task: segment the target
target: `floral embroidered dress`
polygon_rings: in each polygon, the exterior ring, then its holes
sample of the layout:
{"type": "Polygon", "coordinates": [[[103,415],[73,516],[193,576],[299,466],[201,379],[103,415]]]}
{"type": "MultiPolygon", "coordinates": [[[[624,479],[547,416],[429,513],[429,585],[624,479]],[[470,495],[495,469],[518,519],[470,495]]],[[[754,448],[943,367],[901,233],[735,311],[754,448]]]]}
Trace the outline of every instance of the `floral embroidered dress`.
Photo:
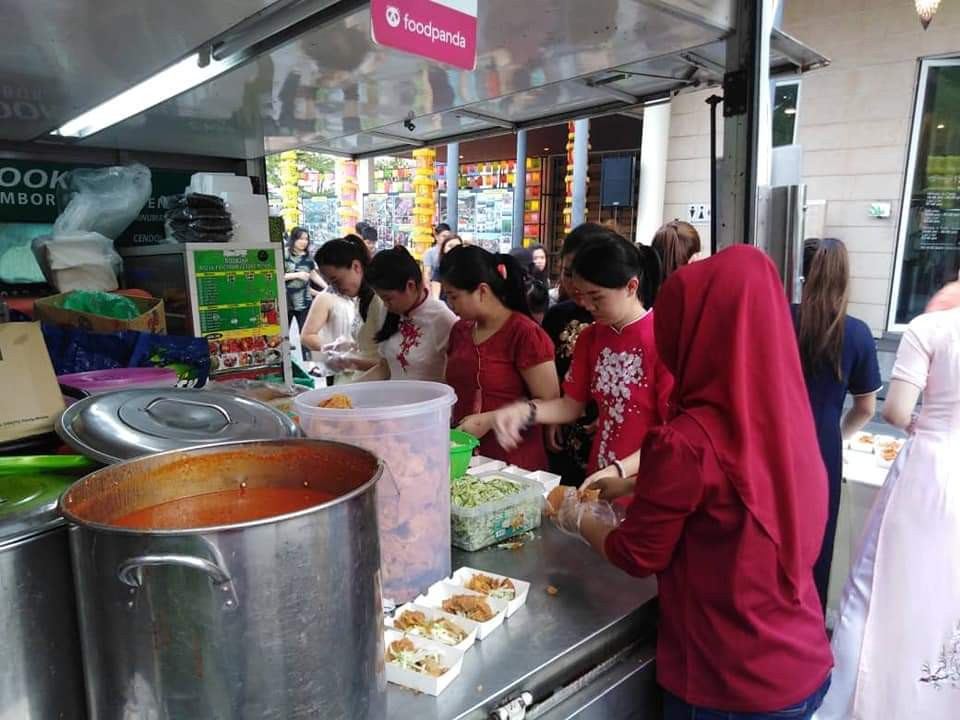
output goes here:
{"type": "Polygon", "coordinates": [[[599,410],[598,426],[592,447],[588,473],[593,472],[629,455],[639,449],[648,430],[667,421],[667,406],[673,383],[672,378],[657,356],[653,333],[653,310],[618,331],[607,325],[594,324],[583,329],[577,341],[572,362],[563,386],[564,393],[581,402],[595,400],[599,410]]]}
{"type": "Polygon", "coordinates": [[[831,688],[815,718],[819,720],[898,720],[903,719],[944,720],[960,717],[960,563],[955,556],[960,545],[960,308],[926,314],[913,320],[902,337],[892,377],[923,389],[922,406],[912,435],[891,469],[869,518],[858,557],[845,586],[832,646],[836,663],[831,688]]]}
{"type": "Polygon", "coordinates": [[[387,362],[393,379],[445,382],[447,355],[447,347],[451,329],[457,321],[456,315],[443,303],[433,297],[429,297],[407,314],[401,317],[398,332],[377,346],[380,354],[387,362]]]}

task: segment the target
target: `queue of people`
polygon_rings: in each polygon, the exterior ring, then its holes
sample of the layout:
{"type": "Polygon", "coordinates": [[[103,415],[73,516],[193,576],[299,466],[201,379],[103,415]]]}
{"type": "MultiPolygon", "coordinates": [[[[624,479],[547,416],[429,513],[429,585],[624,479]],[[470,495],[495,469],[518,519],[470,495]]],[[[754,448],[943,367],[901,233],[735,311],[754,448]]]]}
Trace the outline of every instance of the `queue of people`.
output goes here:
{"type": "Polygon", "coordinates": [[[575,228],[563,241],[557,301],[546,311],[537,252],[494,254],[465,243],[441,224],[435,247],[422,268],[404,248],[381,251],[371,260],[359,237],[327,242],[316,255],[317,269],[331,287],[315,297],[306,322],[310,347],[321,346],[345,325],[320,333],[327,323],[341,323],[335,307],[355,312],[348,351],[330,356],[357,381],[410,378],[447,382],[456,392],[454,423],[480,439],[480,454],[532,469],[549,467],[562,474],[565,487],[553,519],[562,530],[590,545],[607,561],[636,576],[657,575],[660,599],[657,673],[666,694],[665,718],[952,718],[953,698],[939,689],[960,683],[960,572],[944,561],[944,549],[960,538],[960,512],[953,496],[960,464],[960,291],[948,286],[904,335],[887,398],[885,417],[912,435],[890,474],[844,593],[831,651],[824,615],[842,483],[842,444],[873,417],[881,384],[874,341],[865,323],[847,314],[849,271],[846,247],[838,239],[809,240],[804,250],[805,283],[801,303],[790,308],[772,262],[758,249],[736,246],[697,263],[701,240],[692,226],[676,220],[661,227],[649,247],[633,245],[608,228],[588,223],[575,228]],[[925,400],[919,418],[912,414],[922,392],[925,400]]]}

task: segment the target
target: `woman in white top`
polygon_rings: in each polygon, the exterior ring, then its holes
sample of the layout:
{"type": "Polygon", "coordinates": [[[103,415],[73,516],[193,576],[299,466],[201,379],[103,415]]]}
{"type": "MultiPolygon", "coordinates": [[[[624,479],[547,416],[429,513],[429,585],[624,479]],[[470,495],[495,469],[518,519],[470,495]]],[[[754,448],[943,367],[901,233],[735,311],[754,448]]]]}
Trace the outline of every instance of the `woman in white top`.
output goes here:
{"type": "Polygon", "coordinates": [[[320,273],[333,289],[342,296],[356,301],[361,323],[358,330],[351,335],[352,343],[338,343],[336,348],[325,347],[328,356],[324,360],[328,366],[337,371],[353,370],[365,371],[376,366],[380,359],[375,338],[383,324],[386,314],[383,303],[366,280],[368,257],[366,247],[361,239],[354,235],[345,238],[327,241],[317,252],[316,261],[320,273]]]}
{"type": "Polygon", "coordinates": [[[907,430],[911,436],[894,463],[870,515],[859,554],[844,589],[839,621],[832,640],[835,662],[832,685],[816,716],[817,720],[897,720],[902,719],[945,720],[960,717],[960,566],[954,553],[960,546],[960,307],[925,313],[912,321],[902,337],[884,408],[884,417],[890,424],[907,430]],[[920,393],[924,396],[919,417],[911,418],[920,393]]]}
{"type": "Polygon", "coordinates": [[[370,261],[366,277],[388,312],[386,319],[375,337],[381,359],[377,365],[360,378],[364,380],[403,379],[445,382],[448,340],[451,328],[457,321],[456,315],[442,302],[433,297],[422,279],[422,273],[418,264],[404,247],[396,247],[379,253],[370,261]]]}

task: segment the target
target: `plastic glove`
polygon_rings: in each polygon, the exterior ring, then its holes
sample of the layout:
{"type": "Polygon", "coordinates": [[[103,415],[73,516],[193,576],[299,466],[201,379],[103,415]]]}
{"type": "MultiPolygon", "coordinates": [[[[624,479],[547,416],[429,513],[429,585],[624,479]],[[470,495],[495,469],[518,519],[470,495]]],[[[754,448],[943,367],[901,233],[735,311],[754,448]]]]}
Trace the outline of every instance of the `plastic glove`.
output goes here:
{"type": "Polygon", "coordinates": [[[577,490],[573,488],[569,488],[559,509],[553,519],[558,528],[566,534],[579,538],[583,540],[580,529],[585,517],[591,518],[595,523],[613,529],[619,525],[619,520],[613,508],[609,503],[604,501],[592,502],[581,502],[577,490]]]}
{"type": "Polygon", "coordinates": [[[506,450],[510,450],[518,446],[522,439],[522,432],[525,428],[530,414],[530,408],[527,403],[522,402],[509,405],[494,412],[492,419],[492,429],[495,431],[498,443],[506,450]]]}

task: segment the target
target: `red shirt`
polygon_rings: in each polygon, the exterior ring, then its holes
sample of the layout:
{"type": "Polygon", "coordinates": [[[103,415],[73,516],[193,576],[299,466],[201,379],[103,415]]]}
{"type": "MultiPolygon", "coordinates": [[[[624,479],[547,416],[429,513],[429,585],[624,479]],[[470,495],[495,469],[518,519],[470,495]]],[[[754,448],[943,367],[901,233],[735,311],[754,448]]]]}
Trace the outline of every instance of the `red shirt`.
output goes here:
{"type": "Polygon", "coordinates": [[[594,437],[587,473],[591,473],[631,454],[639,449],[648,430],[666,421],[668,400],[672,389],[672,377],[659,360],[654,341],[653,310],[618,331],[609,325],[594,324],[582,330],[575,346],[572,362],[563,386],[564,393],[584,404],[593,397],[599,409],[598,427],[594,437]]]}
{"type": "MultiPolygon", "coordinates": [[[[481,343],[475,344],[473,338],[473,321],[459,320],[452,328],[449,339],[446,379],[456,392],[457,400],[453,410],[454,423],[459,423],[468,415],[495,410],[519,400],[529,399],[529,392],[520,372],[543,363],[553,363],[555,347],[546,332],[535,322],[523,314],[514,312],[498,331],[481,343]]],[[[547,468],[547,463],[542,428],[536,427],[527,430],[519,447],[507,453],[499,444],[491,431],[481,439],[480,454],[532,470],[547,468]]]]}
{"type": "Polygon", "coordinates": [[[748,510],[720,466],[707,436],[696,422],[682,414],[668,424],[649,433],[642,447],[642,475],[622,525],[608,536],[604,550],[611,563],[637,577],[658,574],[660,616],[657,651],[657,677],[662,687],[690,704],[732,712],[768,712],[787,707],[808,697],[823,683],[833,664],[811,566],[804,570],[798,603],[791,601],[792,592],[778,564],[777,548],[748,510]]]}

